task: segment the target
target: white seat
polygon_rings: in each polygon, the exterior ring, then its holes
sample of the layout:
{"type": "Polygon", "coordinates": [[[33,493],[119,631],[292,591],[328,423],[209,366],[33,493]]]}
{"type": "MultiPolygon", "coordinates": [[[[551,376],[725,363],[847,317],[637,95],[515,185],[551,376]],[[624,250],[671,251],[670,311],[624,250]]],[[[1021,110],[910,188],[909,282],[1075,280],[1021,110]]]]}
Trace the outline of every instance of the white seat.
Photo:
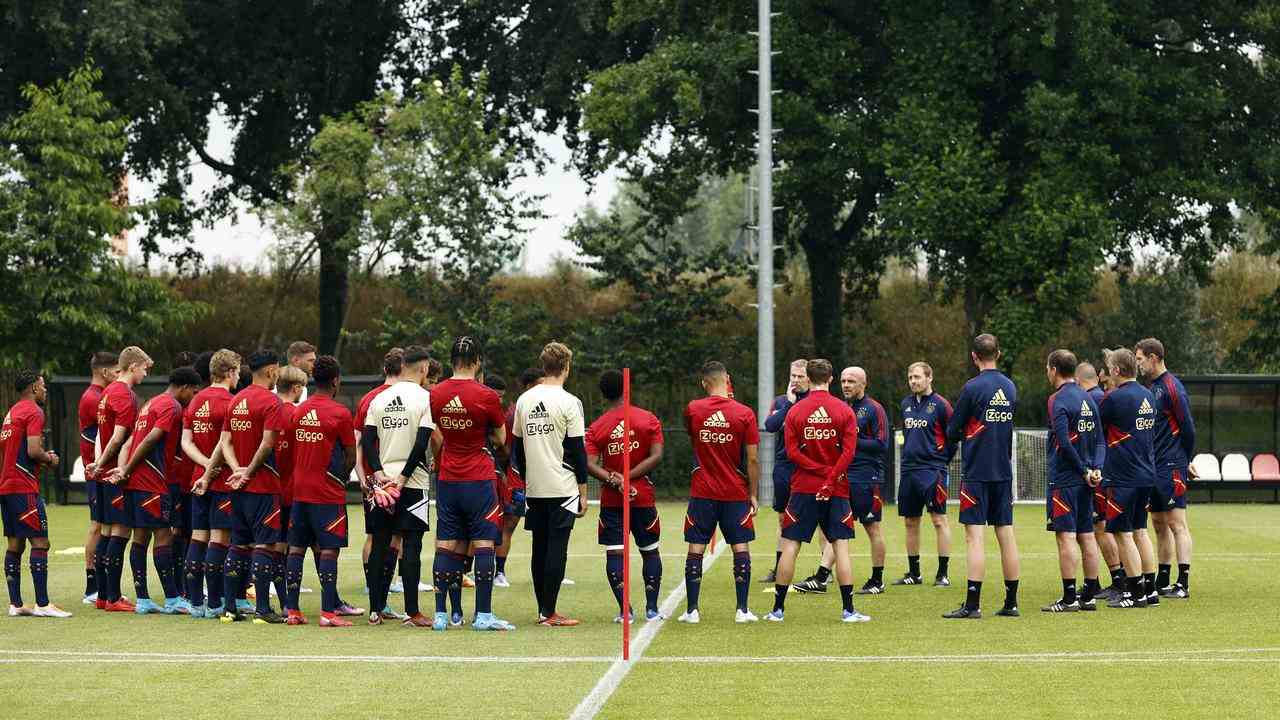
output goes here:
{"type": "Polygon", "coordinates": [[[82,459],[78,456],[75,460],[71,473],[68,479],[70,483],[85,483],[85,474],[82,459]]]}
{"type": "Polygon", "coordinates": [[[1251,480],[1251,472],[1248,458],[1244,454],[1234,453],[1228,455],[1223,458],[1221,466],[1221,473],[1223,481],[1228,482],[1247,482],[1251,480]]]}
{"type": "Polygon", "coordinates": [[[1191,464],[1197,470],[1199,481],[1218,481],[1222,480],[1222,475],[1217,457],[1209,453],[1204,453],[1196,455],[1191,464]]]}

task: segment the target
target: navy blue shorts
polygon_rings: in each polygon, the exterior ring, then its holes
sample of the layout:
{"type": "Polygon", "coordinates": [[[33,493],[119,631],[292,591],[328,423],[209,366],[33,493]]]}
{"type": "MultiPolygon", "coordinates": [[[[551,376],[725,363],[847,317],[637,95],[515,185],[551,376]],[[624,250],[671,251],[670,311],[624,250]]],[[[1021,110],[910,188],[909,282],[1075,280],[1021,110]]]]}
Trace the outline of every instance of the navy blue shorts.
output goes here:
{"type": "Polygon", "coordinates": [[[337,549],[347,547],[348,522],[345,504],[318,504],[296,501],[291,506],[288,534],[288,542],[291,547],[306,548],[315,546],[321,549],[337,549]]]}
{"type": "Polygon", "coordinates": [[[855,518],[847,498],[834,497],[824,501],[818,501],[814,493],[793,493],[789,502],[780,519],[782,537],[805,544],[811,541],[815,530],[820,527],[828,541],[846,540],[854,537],[855,518]]]}
{"type": "Polygon", "coordinates": [[[882,484],[878,482],[870,484],[851,484],[849,503],[856,519],[865,526],[881,522],[883,502],[882,495],[882,484]]]}
{"type": "Polygon", "coordinates": [[[48,538],[48,528],[45,504],[41,496],[35,493],[15,493],[11,494],[0,494],[0,515],[2,519],[5,537],[22,538],[48,538]]]}
{"type": "Polygon", "coordinates": [[[775,465],[772,478],[774,491],[773,496],[772,507],[774,511],[780,513],[784,511],[788,504],[790,496],[790,482],[792,471],[789,469],[780,469],[775,465]]]}
{"type": "Polygon", "coordinates": [[[284,543],[288,543],[288,535],[293,505],[280,505],[280,531],[277,542],[284,543]]]}
{"type": "Polygon", "coordinates": [[[1105,489],[1105,512],[1106,532],[1111,533],[1131,532],[1146,528],[1148,516],[1148,505],[1152,492],[1152,487],[1134,487],[1112,486],[1105,489]]]}
{"type": "Polygon", "coordinates": [[[121,525],[128,526],[131,520],[129,509],[127,505],[124,491],[119,485],[106,482],[97,482],[99,513],[101,518],[100,523],[107,525],[121,525]]]}
{"type": "MultiPolygon", "coordinates": [[[[657,545],[660,539],[660,520],[655,507],[641,507],[631,506],[630,531],[636,547],[640,549],[646,549],[657,545]]],[[[607,547],[621,547],[623,543],[623,513],[621,507],[601,507],[598,525],[598,544],[607,547]]]]}
{"type": "Polygon", "coordinates": [[[1187,486],[1188,470],[1186,466],[1165,466],[1157,468],[1155,485],[1152,491],[1150,501],[1150,512],[1165,512],[1177,509],[1187,509],[1187,486]]]}
{"type": "Polygon", "coordinates": [[[966,525],[1009,526],[1013,524],[1012,493],[1012,482],[962,482],[960,493],[960,523],[966,525]]]}
{"type": "Polygon", "coordinates": [[[1094,489],[1086,485],[1052,489],[1046,499],[1047,530],[1056,533],[1085,533],[1093,531],[1094,489]]]}
{"type": "Polygon", "coordinates": [[[926,509],[930,514],[945,514],[948,497],[948,475],[946,470],[931,468],[902,470],[897,499],[898,515],[902,517],[913,518],[921,517],[926,509]]]}
{"type": "Polygon", "coordinates": [[[232,530],[233,503],[230,493],[210,491],[202,495],[191,494],[192,510],[192,528],[196,530],[232,530]]]}
{"type": "Polygon", "coordinates": [[[279,495],[254,493],[240,491],[231,494],[232,504],[232,526],[231,543],[238,545],[262,545],[273,544],[280,541],[282,529],[280,503],[279,495]]]}
{"type": "Polygon", "coordinates": [[[85,479],[85,489],[86,497],[89,507],[89,517],[92,522],[101,523],[101,515],[99,503],[99,491],[98,487],[99,483],[95,480],[85,479]]]}
{"type": "Polygon", "coordinates": [[[718,525],[725,542],[732,544],[747,543],[755,539],[754,520],[749,501],[726,501],[701,498],[690,498],[684,525],[684,538],[689,544],[708,545],[718,525]]]}
{"type": "Polygon", "coordinates": [[[172,500],[167,493],[154,493],[150,491],[129,489],[125,491],[130,518],[128,524],[130,528],[152,529],[165,529],[170,528],[173,514],[172,500]]]}
{"type": "Polygon", "coordinates": [[[1106,495],[1105,490],[1100,486],[1091,489],[1092,493],[1093,521],[1095,524],[1100,523],[1105,523],[1106,495]]]}
{"type": "Polygon", "coordinates": [[[438,487],[436,540],[441,541],[491,541],[497,543],[502,538],[503,518],[502,507],[497,497],[491,480],[460,482],[441,482],[438,487]]]}
{"type": "Polygon", "coordinates": [[[167,487],[173,510],[171,521],[171,527],[177,532],[189,532],[191,528],[191,495],[183,491],[179,485],[171,484],[167,487]]]}

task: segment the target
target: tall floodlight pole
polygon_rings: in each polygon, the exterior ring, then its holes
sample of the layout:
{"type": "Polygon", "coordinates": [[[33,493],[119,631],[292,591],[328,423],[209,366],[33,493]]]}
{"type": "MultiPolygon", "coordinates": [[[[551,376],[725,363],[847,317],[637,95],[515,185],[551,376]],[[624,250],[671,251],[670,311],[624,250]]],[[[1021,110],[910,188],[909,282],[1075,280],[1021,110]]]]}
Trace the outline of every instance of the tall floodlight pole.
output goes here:
{"type": "MultiPolygon", "coordinates": [[[[771,0],[758,0],[758,96],[757,169],[759,199],[757,204],[758,322],[758,417],[762,425],[770,410],[774,389],[773,250],[772,149],[773,128],[772,123],[771,50],[771,0]]],[[[774,437],[768,433],[762,433],[759,456],[761,484],[770,489],[774,456],[774,437]]]]}

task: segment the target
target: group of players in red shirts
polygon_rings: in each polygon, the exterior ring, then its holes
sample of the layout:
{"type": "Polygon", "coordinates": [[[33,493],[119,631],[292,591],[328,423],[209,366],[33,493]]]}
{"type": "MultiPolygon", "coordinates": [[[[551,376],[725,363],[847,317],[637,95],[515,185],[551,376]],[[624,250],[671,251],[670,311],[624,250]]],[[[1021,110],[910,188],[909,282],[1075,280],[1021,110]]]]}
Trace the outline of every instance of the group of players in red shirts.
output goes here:
{"type": "MultiPolygon", "coordinates": [[[[342,376],[337,360],[296,343],[284,368],[275,352],[261,349],[245,359],[223,349],[172,371],[166,391],[141,404],[134,390],[153,364],[139,347],[93,357],[94,382],[81,399],[81,448],[94,531],[86,573],[86,601],[107,612],[161,613],[265,624],[308,624],[299,606],[305,552],[312,549],[321,587],[321,627],[351,626],[347,616],[364,614],[338,597],[338,555],[347,544],[346,483],[353,469],[365,496],[365,526],[372,540],[366,579],[373,603],[370,625],[397,618],[405,625],[443,630],[463,624],[460,593],[466,583],[477,587],[474,629],[514,630],[491,611],[491,589],[507,586],[505,561],[526,502],[527,450],[500,398],[505,384],[484,372],[478,342],[465,336],[453,343],[453,377],[438,383],[439,367],[421,347],[394,349],[384,359],[385,382],[362,397],[354,414],[336,399],[342,376]],[[435,565],[436,617],[418,612],[416,596],[423,536],[429,528],[427,471],[438,475],[435,565]],[[385,607],[397,560],[407,587],[405,616],[385,607]],[[146,588],[148,547],[166,599],[153,603],[146,588]],[[127,546],[137,602],[122,597],[120,585],[127,546]],[[271,608],[273,589],[286,613],[271,608]]],[[[737,623],[758,621],[747,605],[759,477],[759,424],[751,409],[733,399],[728,370],[713,360],[700,369],[704,397],[688,403],[683,419],[696,457],[683,531],[688,546],[684,574],[688,605],[679,622],[697,624],[704,556],[718,529],[732,551],[737,623]]],[[[848,542],[862,518],[851,504],[850,469],[858,447],[859,419],[849,403],[832,395],[833,368],[827,360],[810,360],[804,366],[810,391],[785,414],[785,454],[794,468],[781,521],[774,608],[765,619],[781,623],[800,545],[820,530],[832,546],[845,623],[871,620],[855,609],[848,542]]],[[[663,459],[663,430],[655,414],[622,403],[622,375],[611,369],[599,378],[607,409],[585,432],[586,470],[602,484],[598,542],[605,550],[607,579],[623,614],[622,499],[624,456],[630,454],[631,531],[641,556],[647,620],[663,620],[657,601],[662,577],[660,526],[650,474],[663,459]]],[[[58,465],[58,456],[42,447],[44,378],[26,372],[17,379],[22,399],[7,413],[1,437],[0,504],[9,545],[5,560],[12,616],[70,617],[47,598],[47,522],[36,479],[41,466],[58,465]],[[37,604],[30,608],[21,601],[19,561],[28,541],[37,604]]],[[[1007,468],[1010,428],[992,425],[992,413],[1011,415],[1016,389],[999,373],[973,379],[965,390],[986,403],[965,426],[967,484],[962,493],[962,522],[1006,528],[1012,523],[1007,472],[976,480],[983,470],[1007,468]],[[1000,439],[987,451],[973,440],[984,433],[1000,439]]],[[[1051,528],[1064,535],[1063,515],[1077,515],[1065,478],[1095,487],[1101,473],[1101,429],[1082,439],[1073,434],[1068,443],[1086,457],[1067,466],[1061,441],[1050,450],[1056,474],[1047,507],[1051,528]]],[[[1136,517],[1112,527],[1121,542],[1112,576],[1131,578],[1115,598],[1122,608],[1155,594],[1151,578],[1144,578],[1152,553],[1133,537],[1136,517]]],[[[1105,443],[1115,449],[1140,430],[1150,436],[1149,402],[1133,409],[1138,425],[1124,435],[1108,424],[1105,443]]],[[[1066,573],[1077,557],[1064,550],[1064,598],[1053,611],[1083,608],[1066,573]]],[[[972,567],[968,599],[952,616],[979,617],[972,567]]],[[[554,611],[554,598],[537,622],[554,627],[578,624],[554,611]]],[[[1072,377],[1056,354],[1049,360],[1058,391],[1072,377]]],[[[1106,492],[1102,503],[1133,505],[1123,492],[1106,492]]],[[[526,371],[522,391],[538,383],[538,371],[526,371]]],[[[1100,593],[1094,568],[1086,597],[1100,593]]],[[[1148,438],[1138,455],[1155,457],[1148,438]]],[[[1186,596],[1186,574],[1174,588],[1186,596]]],[[[1077,403],[1097,414],[1093,400],[1077,403]]]]}

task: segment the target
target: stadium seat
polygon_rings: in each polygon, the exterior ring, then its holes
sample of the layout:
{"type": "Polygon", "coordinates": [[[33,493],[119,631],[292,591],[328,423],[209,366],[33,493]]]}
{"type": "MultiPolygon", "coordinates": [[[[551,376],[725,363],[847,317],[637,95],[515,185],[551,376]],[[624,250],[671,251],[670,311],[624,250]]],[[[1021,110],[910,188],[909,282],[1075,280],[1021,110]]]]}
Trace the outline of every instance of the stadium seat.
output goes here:
{"type": "Polygon", "coordinates": [[[1209,453],[1203,453],[1196,456],[1191,463],[1195,468],[1198,474],[1198,481],[1220,481],[1222,477],[1220,470],[1218,459],[1213,455],[1209,453]]]}
{"type": "Polygon", "coordinates": [[[1275,454],[1259,454],[1254,457],[1252,463],[1252,478],[1254,483],[1280,483],[1280,461],[1275,454]]]}
{"type": "Polygon", "coordinates": [[[1225,456],[1222,460],[1221,469],[1222,478],[1224,482],[1249,482],[1251,478],[1250,468],[1248,459],[1244,454],[1234,453],[1225,456]]]}

